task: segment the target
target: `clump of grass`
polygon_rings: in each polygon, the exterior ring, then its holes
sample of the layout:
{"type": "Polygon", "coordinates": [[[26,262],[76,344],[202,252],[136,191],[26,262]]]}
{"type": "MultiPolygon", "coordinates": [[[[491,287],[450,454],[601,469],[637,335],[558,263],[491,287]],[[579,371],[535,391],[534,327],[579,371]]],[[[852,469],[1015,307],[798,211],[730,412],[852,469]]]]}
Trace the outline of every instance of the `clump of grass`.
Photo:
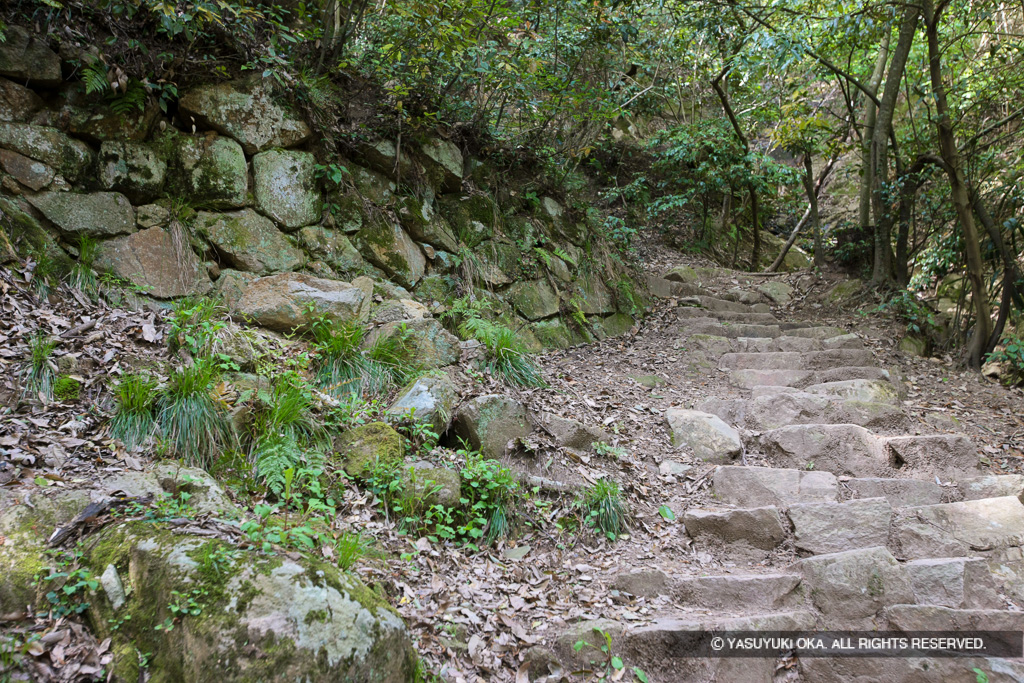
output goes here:
{"type": "Polygon", "coordinates": [[[159,398],[157,420],[164,438],[174,454],[182,458],[190,465],[206,468],[213,464],[220,452],[230,442],[231,432],[225,412],[212,395],[213,383],[216,376],[216,367],[209,359],[199,359],[192,366],[179,368],[172,376],[167,387],[159,398]]]}
{"type": "Polygon", "coordinates": [[[78,248],[79,254],[78,259],[72,267],[68,275],[68,284],[95,301],[98,297],[99,289],[99,280],[94,270],[94,266],[96,258],[97,242],[88,236],[82,235],[79,241],[78,248]]]}
{"type": "Polygon", "coordinates": [[[226,313],[222,303],[216,299],[208,297],[184,297],[173,304],[169,325],[168,344],[171,351],[185,349],[195,356],[207,355],[211,350],[217,332],[226,325],[220,318],[226,313]]]}
{"type": "Polygon", "coordinates": [[[576,503],[582,514],[584,524],[602,533],[614,542],[625,530],[627,513],[621,498],[621,492],[618,484],[612,480],[606,479],[601,479],[584,491],[576,503]]]}
{"type": "Polygon", "coordinates": [[[316,354],[314,366],[318,385],[335,396],[364,395],[376,396],[385,393],[394,386],[406,383],[417,372],[410,340],[411,333],[403,327],[389,334],[381,334],[368,349],[363,349],[366,329],[354,322],[340,323],[321,320],[312,326],[316,354]]]}
{"type": "Polygon", "coordinates": [[[24,370],[24,396],[41,396],[47,401],[52,400],[55,380],[55,373],[56,367],[51,358],[53,351],[56,346],[56,341],[41,332],[29,337],[29,358],[28,363],[24,370]]]}
{"type": "Polygon", "coordinates": [[[158,383],[156,379],[146,374],[132,374],[126,376],[114,387],[115,405],[114,414],[110,421],[110,431],[112,437],[119,440],[129,448],[134,448],[148,441],[156,429],[155,409],[158,396],[158,383]]]}
{"type": "Polygon", "coordinates": [[[487,368],[492,374],[502,377],[510,383],[522,387],[543,387],[547,386],[541,374],[540,370],[522,346],[521,342],[513,330],[502,326],[491,335],[486,337],[482,340],[487,350],[487,368]]]}
{"type": "Polygon", "coordinates": [[[369,554],[371,550],[372,539],[364,537],[360,532],[345,532],[337,539],[335,548],[338,565],[342,570],[346,571],[356,564],[361,558],[369,554]]]}

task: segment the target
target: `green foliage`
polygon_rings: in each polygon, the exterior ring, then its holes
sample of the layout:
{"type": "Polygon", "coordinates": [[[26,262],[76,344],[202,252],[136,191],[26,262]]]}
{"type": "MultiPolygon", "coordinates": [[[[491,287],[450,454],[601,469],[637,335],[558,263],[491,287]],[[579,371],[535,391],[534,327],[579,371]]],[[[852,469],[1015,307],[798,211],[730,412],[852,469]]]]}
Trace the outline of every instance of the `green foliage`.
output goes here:
{"type": "Polygon", "coordinates": [[[1003,336],[999,347],[989,356],[989,361],[1006,363],[1009,367],[1009,372],[999,379],[1007,384],[1019,384],[1024,381],[1024,340],[1018,334],[1003,336]]]}
{"type": "Polygon", "coordinates": [[[49,613],[56,618],[83,613],[89,606],[88,595],[100,585],[93,577],[89,568],[81,566],[83,552],[80,547],[72,551],[47,551],[53,562],[46,568],[46,573],[37,575],[34,579],[34,584],[47,590],[45,597],[50,606],[49,613]]]}
{"type": "Polygon", "coordinates": [[[321,319],[313,324],[312,333],[315,340],[313,366],[318,385],[333,396],[340,397],[355,395],[378,396],[410,380],[417,371],[410,339],[411,333],[403,327],[389,335],[382,334],[364,351],[365,328],[356,322],[339,323],[321,319]]]}
{"type": "Polygon", "coordinates": [[[598,455],[620,460],[627,457],[628,453],[626,449],[620,446],[612,446],[602,441],[593,444],[593,448],[598,455]]]}
{"type": "Polygon", "coordinates": [[[619,485],[610,479],[603,478],[585,490],[577,500],[576,505],[583,517],[583,523],[588,526],[603,534],[610,540],[614,541],[625,531],[627,515],[625,505],[622,500],[619,485]]]}
{"type": "Polygon", "coordinates": [[[224,404],[214,397],[214,381],[217,375],[215,366],[207,359],[199,359],[191,366],[179,368],[172,376],[157,402],[157,419],[163,438],[173,454],[184,459],[189,465],[207,468],[212,465],[223,448],[232,441],[232,433],[228,423],[224,404]]]}
{"type": "Polygon", "coordinates": [[[53,399],[56,373],[56,366],[52,360],[52,354],[56,346],[56,341],[40,331],[28,339],[29,351],[29,359],[22,371],[23,381],[23,396],[40,396],[48,401],[53,399]]]}
{"type": "Polygon", "coordinates": [[[121,441],[130,449],[143,444],[151,437],[156,428],[155,408],[158,395],[158,381],[149,375],[139,373],[124,376],[114,387],[115,407],[110,423],[111,436],[121,441]]]}
{"type": "MultiPolygon", "coordinates": [[[[625,665],[621,657],[614,654],[612,650],[612,639],[610,634],[596,627],[591,630],[597,637],[599,644],[595,645],[588,640],[582,639],[574,643],[573,648],[577,653],[587,649],[596,650],[601,660],[591,660],[590,664],[593,668],[588,672],[596,675],[599,681],[621,680],[625,672],[625,665]]],[[[637,667],[632,667],[631,670],[636,679],[642,683],[648,683],[649,679],[645,672],[637,667]]]]}
{"type": "Polygon", "coordinates": [[[184,297],[174,303],[169,320],[168,345],[173,352],[183,348],[195,357],[210,355],[218,331],[227,325],[222,319],[227,310],[218,300],[208,297],[184,297]]]}
{"type": "Polygon", "coordinates": [[[83,234],[79,239],[78,246],[79,256],[69,272],[67,281],[70,286],[78,290],[93,300],[97,299],[99,291],[99,280],[94,270],[97,246],[97,241],[83,234]]]}
{"type": "Polygon", "coordinates": [[[938,328],[934,312],[925,304],[917,300],[913,292],[902,290],[895,294],[887,301],[877,307],[876,312],[891,312],[899,319],[906,323],[908,332],[920,335],[930,333],[938,328]]]}
{"type": "Polygon", "coordinates": [[[341,569],[346,571],[353,567],[358,561],[372,551],[372,538],[363,537],[361,533],[347,531],[337,538],[335,547],[337,563],[341,569]]]}
{"type": "Polygon", "coordinates": [[[514,385],[524,387],[547,387],[540,370],[526,350],[522,341],[512,329],[501,323],[484,317],[491,309],[490,304],[485,301],[468,297],[460,297],[452,302],[451,306],[442,316],[442,320],[454,325],[457,332],[463,339],[474,339],[482,343],[486,350],[486,366],[488,371],[514,385]]]}

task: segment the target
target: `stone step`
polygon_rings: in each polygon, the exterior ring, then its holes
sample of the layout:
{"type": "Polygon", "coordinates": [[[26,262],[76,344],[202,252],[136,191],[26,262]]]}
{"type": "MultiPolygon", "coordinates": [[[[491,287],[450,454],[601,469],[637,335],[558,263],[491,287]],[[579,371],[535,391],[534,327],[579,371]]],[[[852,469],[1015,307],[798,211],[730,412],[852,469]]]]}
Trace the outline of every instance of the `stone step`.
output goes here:
{"type": "Polygon", "coordinates": [[[680,327],[682,334],[690,335],[697,334],[709,334],[733,339],[742,338],[770,338],[779,337],[782,333],[778,325],[767,325],[736,323],[723,323],[713,318],[697,318],[685,321],[680,327]]]}
{"type": "Polygon", "coordinates": [[[812,324],[802,324],[792,328],[791,323],[780,323],[787,331],[787,336],[803,336],[812,338],[825,339],[848,335],[849,333],[843,328],[827,326],[816,326],[812,324]]]}
{"type": "Polygon", "coordinates": [[[760,610],[770,610],[801,607],[804,601],[804,595],[799,589],[801,575],[793,573],[727,575],[692,577],[678,580],[675,584],[673,594],[679,604],[697,606],[707,609],[726,612],[760,610]]]}
{"type": "Polygon", "coordinates": [[[942,606],[905,604],[891,606],[886,611],[890,627],[894,630],[909,632],[932,631],[1010,631],[1019,633],[1024,631],[1024,611],[1018,611],[987,609],[954,609],[942,606]]]}
{"type": "Polygon", "coordinates": [[[955,557],[951,558],[932,558],[909,561],[903,564],[904,573],[914,594],[916,605],[930,605],[956,609],[1003,609],[1006,605],[1000,582],[990,570],[987,559],[972,557],[955,557]]]}
{"type": "Polygon", "coordinates": [[[713,471],[712,488],[716,502],[744,507],[782,507],[802,503],[837,502],[839,495],[838,479],[830,472],[778,468],[743,466],[719,466],[713,471]]]}
{"type": "Polygon", "coordinates": [[[933,479],[937,476],[945,480],[978,476],[979,455],[971,441],[963,435],[934,435],[891,437],[876,436],[863,427],[851,424],[790,425],[766,432],[759,437],[759,448],[775,465],[800,469],[825,470],[837,475],[858,478],[880,477],[893,478],[897,473],[900,478],[933,479]]]}
{"type": "Polygon", "coordinates": [[[857,478],[840,482],[842,494],[852,499],[884,497],[892,507],[904,507],[939,504],[943,502],[947,491],[932,479],[857,478]]]}
{"type": "Polygon", "coordinates": [[[711,318],[723,322],[754,324],[765,324],[770,325],[779,324],[779,320],[773,315],[769,313],[753,312],[735,312],[723,311],[711,312],[704,308],[686,307],[676,308],[677,319],[684,320],[698,318],[711,318]]]}
{"type": "Polygon", "coordinates": [[[1005,496],[942,504],[897,509],[893,524],[891,545],[897,558],[912,559],[971,556],[1024,547],[1024,504],[1015,496],[1005,496]]]}
{"type": "Polygon", "coordinates": [[[957,484],[957,488],[962,500],[975,500],[983,498],[991,498],[1009,496],[1013,496],[1024,502],[1024,475],[987,475],[961,480],[957,484]]]}
{"type": "Polygon", "coordinates": [[[871,403],[888,403],[894,405],[900,405],[899,395],[895,387],[891,382],[886,380],[853,379],[827,382],[808,386],[803,390],[808,393],[847,400],[871,403]]]}
{"type": "Polygon", "coordinates": [[[717,549],[728,557],[755,560],[763,559],[783,543],[789,535],[789,523],[778,507],[772,506],[751,508],[721,509],[691,508],[684,513],[683,524],[688,535],[699,544],[717,549]]]}
{"type": "Polygon", "coordinates": [[[843,348],[824,351],[784,351],[745,353],[726,353],[720,360],[719,367],[723,370],[826,370],[839,367],[853,367],[870,366],[875,364],[873,354],[867,349],[848,349],[843,348]]]}
{"type": "MultiPolygon", "coordinates": [[[[712,399],[697,406],[699,410],[717,415],[724,421],[739,428],[756,431],[764,431],[795,424],[854,424],[882,431],[897,432],[907,428],[909,420],[897,404],[848,400],[794,390],[769,392],[747,399],[712,399]]],[[[788,387],[769,387],[773,389],[791,389],[788,387]]]]}
{"type": "Polygon", "coordinates": [[[649,275],[645,277],[648,290],[653,296],[666,299],[697,296],[707,292],[698,285],[691,283],[685,283],[668,280],[664,278],[649,275]]]}
{"type": "Polygon", "coordinates": [[[755,305],[761,303],[768,303],[763,295],[759,292],[737,288],[733,288],[724,292],[718,293],[718,297],[724,300],[747,305],[755,305]]]}
{"type": "Polygon", "coordinates": [[[805,370],[757,370],[751,369],[735,370],[730,373],[730,382],[737,387],[751,389],[758,386],[785,386],[801,388],[816,384],[859,379],[866,380],[889,380],[890,376],[887,370],[874,366],[866,367],[843,367],[817,371],[805,370]]]}
{"type": "Polygon", "coordinates": [[[700,296],[685,297],[680,300],[681,305],[689,305],[699,307],[708,311],[715,312],[754,313],[767,313],[771,311],[766,304],[756,304],[750,305],[727,300],[705,295],[698,295],[700,296]]]}
{"type": "Polygon", "coordinates": [[[794,543],[798,551],[817,555],[887,545],[893,512],[886,498],[870,498],[844,502],[804,503],[790,506],[786,513],[793,526],[794,543]]]}
{"type": "MultiPolygon", "coordinates": [[[[737,344],[737,351],[741,353],[800,352],[822,351],[837,349],[863,349],[862,341],[855,335],[843,335],[836,337],[823,339],[803,336],[792,336],[787,333],[781,333],[772,335],[766,334],[738,335],[737,344]]],[[[770,331],[777,326],[764,326],[764,329],[770,331]]]]}

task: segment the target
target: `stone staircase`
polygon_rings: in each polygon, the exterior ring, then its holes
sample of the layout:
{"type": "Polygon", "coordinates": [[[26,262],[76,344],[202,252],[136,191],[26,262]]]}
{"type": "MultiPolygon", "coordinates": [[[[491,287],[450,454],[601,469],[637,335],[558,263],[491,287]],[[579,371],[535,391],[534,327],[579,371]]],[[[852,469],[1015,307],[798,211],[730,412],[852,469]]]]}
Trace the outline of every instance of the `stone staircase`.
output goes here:
{"type": "MultiPolygon", "coordinates": [[[[912,631],[954,629],[1024,631],[1024,475],[984,475],[975,445],[964,435],[907,433],[910,421],[901,408],[899,389],[858,336],[839,328],[777,319],[755,291],[736,291],[718,297],[702,286],[661,281],[651,287],[657,294],[679,297],[679,332],[688,348],[695,344],[713,357],[742,397],[709,398],[695,409],[719,418],[739,433],[743,447],[737,458],[723,459],[713,472],[710,503],[686,510],[681,520],[696,550],[729,560],[720,574],[676,575],[653,570],[617,576],[613,587],[638,598],[668,597],[671,605],[646,626],[603,625],[628,662],[644,669],[657,681],[970,681],[978,680],[975,667],[985,672],[989,681],[1024,681],[1024,661],[989,658],[847,658],[790,660],[686,658],[688,632],[704,629],[767,630],[836,629],[912,631]]],[[[575,655],[564,647],[592,626],[585,623],[560,641],[567,658],[575,655]]]]}

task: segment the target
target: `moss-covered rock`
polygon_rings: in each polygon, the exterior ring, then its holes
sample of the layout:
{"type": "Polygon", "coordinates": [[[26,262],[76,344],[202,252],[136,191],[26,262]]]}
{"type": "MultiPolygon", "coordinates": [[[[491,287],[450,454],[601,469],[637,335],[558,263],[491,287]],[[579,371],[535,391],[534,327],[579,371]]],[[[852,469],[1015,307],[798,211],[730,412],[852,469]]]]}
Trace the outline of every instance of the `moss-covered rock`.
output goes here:
{"type": "Polygon", "coordinates": [[[171,153],[168,177],[168,191],[187,200],[194,206],[217,209],[229,209],[244,207],[249,200],[247,163],[241,146],[235,141],[226,137],[168,135],[162,138],[162,144],[170,147],[171,153]]]}
{"type": "Polygon", "coordinates": [[[523,316],[532,321],[538,320],[556,315],[559,309],[559,301],[558,296],[546,280],[541,279],[533,281],[519,282],[512,285],[505,294],[512,304],[523,316]]]}
{"type": "Polygon", "coordinates": [[[604,318],[599,324],[607,337],[611,337],[620,336],[630,331],[633,327],[635,323],[634,319],[626,313],[616,313],[604,318]]]}
{"type": "Polygon", "coordinates": [[[349,176],[357,194],[361,197],[367,199],[376,204],[384,205],[397,193],[397,184],[387,176],[377,171],[346,161],[346,167],[349,171],[349,176]]]}
{"type": "Polygon", "coordinates": [[[251,155],[275,147],[289,148],[300,144],[310,137],[311,132],[307,124],[286,105],[274,81],[259,74],[224,83],[204,85],[186,92],[178,101],[181,116],[190,117],[201,126],[213,129],[238,141],[247,153],[251,155]]]}
{"type": "Polygon", "coordinates": [[[15,250],[24,255],[31,255],[37,260],[45,259],[57,273],[66,272],[74,265],[72,259],[61,249],[53,235],[48,231],[13,198],[0,196],[0,226],[8,236],[15,250]]]}
{"type": "Polygon", "coordinates": [[[399,392],[398,398],[389,409],[389,413],[398,416],[406,416],[412,411],[416,422],[429,424],[435,433],[442,434],[447,430],[454,416],[454,407],[458,397],[457,388],[448,376],[439,374],[420,377],[399,392]]]}
{"type": "Polygon", "coordinates": [[[436,318],[422,318],[386,323],[376,330],[367,338],[367,344],[371,344],[383,337],[387,338],[403,333],[407,334],[407,344],[411,350],[411,357],[419,368],[427,370],[445,367],[458,361],[460,354],[459,340],[444,328],[436,318]]]}
{"type": "Polygon", "coordinates": [[[21,185],[34,191],[40,191],[50,186],[56,177],[56,171],[48,165],[12,151],[0,148],[0,167],[14,180],[21,185]]]}
{"type": "Polygon", "coordinates": [[[426,259],[421,249],[398,224],[382,219],[367,221],[356,237],[356,244],[361,254],[369,261],[383,270],[399,284],[408,288],[414,287],[424,275],[426,266],[426,259]]]}
{"type": "Polygon", "coordinates": [[[825,302],[835,304],[842,304],[850,300],[861,292],[863,285],[860,280],[842,280],[835,285],[825,294],[825,302]]]}
{"type": "Polygon", "coordinates": [[[160,120],[162,112],[156,102],[146,106],[143,110],[133,109],[128,112],[115,112],[110,106],[94,101],[85,101],[81,107],[71,105],[68,123],[68,130],[77,137],[96,144],[101,144],[108,141],[117,141],[139,143],[146,141],[160,120]]]}
{"type": "Polygon", "coordinates": [[[505,219],[503,226],[503,230],[507,238],[511,239],[522,251],[528,251],[532,249],[536,243],[540,231],[532,218],[524,216],[513,216],[505,219]]]}
{"type": "Polygon", "coordinates": [[[507,453],[509,442],[528,435],[534,430],[527,417],[526,411],[522,404],[498,393],[474,397],[464,403],[459,408],[455,424],[456,433],[467,441],[470,446],[489,458],[501,458],[507,453]]]}
{"type": "Polygon", "coordinates": [[[156,148],[142,143],[122,142],[104,142],[101,146],[98,159],[99,167],[98,177],[100,186],[104,189],[124,193],[133,203],[143,204],[157,197],[163,189],[167,171],[167,163],[158,153],[156,148]]]}
{"type": "Polygon", "coordinates": [[[571,328],[559,317],[537,322],[531,326],[534,334],[541,344],[546,348],[553,348],[560,349],[591,342],[594,338],[587,332],[571,328]]]}
{"type": "Polygon", "coordinates": [[[193,225],[201,234],[205,235],[225,261],[234,269],[261,274],[294,270],[302,266],[305,260],[301,251],[290,243],[288,239],[273,222],[251,209],[245,209],[240,211],[224,213],[198,212],[193,225]]]}
{"type": "Polygon", "coordinates": [[[382,422],[375,422],[353,428],[336,438],[334,444],[335,455],[340,459],[343,468],[348,475],[360,479],[367,477],[378,464],[386,468],[396,468],[401,465],[404,453],[404,445],[401,437],[392,427],[382,422]]]}
{"type": "Polygon", "coordinates": [[[286,229],[293,230],[317,222],[320,218],[322,202],[315,178],[315,159],[312,154],[296,151],[269,150],[253,157],[254,190],[258,210],[286,229]]]}
{"type": "Polygon", "coordinates": [[[93,154],[88,145],[72,138],[54,128],[15,123],[0,123],[0,146],[41,162],[53,168],[71,182],[77,182],[84,179],[93,166],[93,154]]]}
{"type": "Polygon", "coordinates": [[[581,297],[580,308],[587,315],[607,315],[615,312],[615,303],[611,292],[598,275],[591,274],[579,280],[580,292],[581,297]]]}
{"type": "Polygon", "coordinates": [[[424,167],[428,178],[433,186],[448,192],[455,192],[460,191],[464,172],[464,160],[461,151],[457,145],[450,141],[434,137],[428,139],[420,145],[420,150],[424,159],[424,167]]]}
{"type": "Polygon", "coordinates": [[[460,505],[461,493],[461,477],[459,472],[442,466],[437,466],[425,461],[420,461],[409,466],[403,467],[400,477],[400,481],[403,495],[420,499],[424,505],[438,505],[454,509],[460,505]]]}
{"type": "Polygon", "coordinates": [[[433,205],[430,201],[413,197],[404,197],[397,203],[396,212],[403,227],[415,239],[441,249],[453,252],[458,251],[458,243],[451,227],[444,218],[434,211],[433,205]]]}
{"type": "Polygon", "coordinates": [[[62,83],[61,61],[57,54],[50,50],[45,41],[37,38],[20,26],[5,26],[5,39],[0,45],[0,75],[36,87],[56,87],[62,83]]]}
{"type": "Polygon", "coordinates": [[[307,226],[298,232],[299,241],[311,256],[326,263],[332,268],[339,272],[349,274],[355,274],[363,272],[367,266],[366,262],[347,236],[339,230],[326,229],[320,226],[307,226]]]}
{"type": "Polygon", "coordinates": [[[664,279],[671,281],[689,284],[694,283],[699,281],[700,277],[696,270],[692,267],[683,265],[684,266],[677,266],[671,269],[664,274],[664,279]]]}
{"type": "Polygon", "coordinates": [[[495,225],[499,223],[500,216],[496,204],[489,196],[481,194],[449,195],[437,198],[438,211],[452,227],[455,237],[468,247],[473,248],[494,235],[495,225]]]}
{"type": "Polygon", "coordinates": [[[476,275],[485,285],[499,286],[507,284],[518,279],[522,271],[522,254],[515,245],[495,239],[484,241],[473,250],[478,260],[476,275]]]}
{"type": "Polygon", "coordinates": [[[32,90],[22,85],[3,78],[0,82],[0,121],[20,123],[25,123],[31,120],[35,113],[44,108],[45,104],[42,99],[32,90]]]}
{"type": "Polygon", "coordinates": [[[393,609],[357,579],[334,566],[311,559],[271,556],[237,550],[222,541],[175,535],[153,523],[127,522],[108,526],[86,543],[86,560],[94,574],[107,577],[88,613],[91,624],[100,637],[111,637],[115,660],[112,670],[122,680],[135,680],[139,677],[137,652],[149,652],[149,680],[159,683],[178,681],[212,681],[330,680],[377,681],[411,680],[416,663],[405,626],[393,609]],[[170,608],[191,601],[199,613],[181,615],[170,608]],[[124,588],[124,597],[111,588],[115,575],[124,588]]]}
{"type": "Polygon", "coordinates": [[[129,234],[136,230],[134,212],[130,203],[123,194],[112,192],[99,192],[88,194],[82,194],[67,192],[45,192],[29,197],[29,202],[64,233],[77,236],[107,237],[129,234]]]}
{"type": "Polygon", "coordinates": [[[231,309],[256,324],[280,332],[290,332],[299,328],[304,328],[321,316],[333,321],[345,322],[365,320],[369,312],[370,297],[372,292],[372,280],[367,286],[358,282],[366,278],[357,278],[352,283],[315,277],[307,274],[290,272],[266,276],[246,282],[237,281],[242,293],[237,301],[227,303],[231,309]]]}

